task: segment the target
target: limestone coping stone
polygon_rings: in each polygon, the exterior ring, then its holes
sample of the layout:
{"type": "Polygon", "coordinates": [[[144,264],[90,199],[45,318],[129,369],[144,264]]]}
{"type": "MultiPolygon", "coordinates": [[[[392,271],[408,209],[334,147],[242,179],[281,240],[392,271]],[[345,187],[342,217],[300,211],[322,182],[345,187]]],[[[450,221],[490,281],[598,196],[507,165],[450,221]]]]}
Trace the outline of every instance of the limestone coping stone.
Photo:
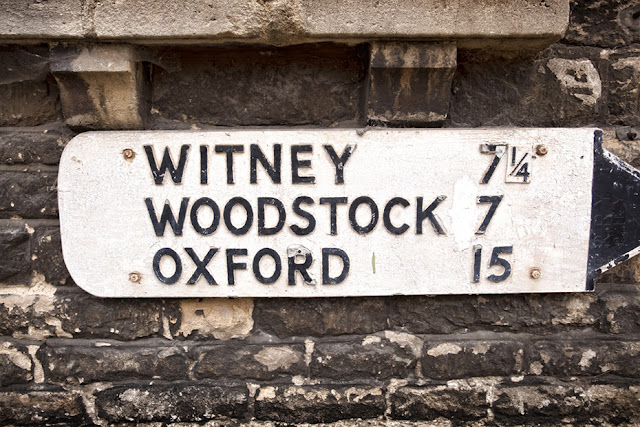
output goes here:
{"type": "Polygon", "coordinates": [[[113,41],[140,44],[204,44],[233,42],[284,45],[321,41],[360,42],[374,40],[454,41],[459,48],[526,49],[539,49],[561,38],[568,24],[569,14],[569,0],[283,0],[116,0],[61,0],[36,2],[28,0],[1,0],[0,40],[25,42],[60,41],[113,41]]]}

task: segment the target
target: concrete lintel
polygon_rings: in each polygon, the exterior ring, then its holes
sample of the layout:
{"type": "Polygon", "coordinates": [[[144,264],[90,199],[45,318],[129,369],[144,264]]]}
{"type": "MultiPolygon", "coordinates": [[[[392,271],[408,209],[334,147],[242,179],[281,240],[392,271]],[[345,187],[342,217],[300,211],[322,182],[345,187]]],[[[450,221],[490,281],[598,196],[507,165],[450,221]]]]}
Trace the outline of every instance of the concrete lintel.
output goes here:
{"type": "Polygon", "coordinates": [[[89,46],[54,47],[51,51],[51,70],[59,84],[61,101],[66,122],[70,127],[81,130],[142,129],[143,125],[144,81],[141,64],[134,60],[134,50],[131,46],[113,45],[89,46]]]}
{"type": "Polygon", "coordinates": [[[372,124],[382,124],[394,126],[438,126],[446,119],[451,93],[452,80],[457,64],[457,49],[454,43],[409,43],[386,42],[372,44],[368,106],[368,122],[372,124]]]}
{"type": "Polygon", "coordinates": [[[76,40],[147,44],[214,43],[237,42],[282,45],[324,41],[357,42],[376,40],[452,40],[461,48],[482,49],[537,50],[561,38],[568,24],[570,0],[416,0],[409,2],[401,0],[380,1],[366,0],[271,0],[267,1],[221,0],[185,0],[178,2],[150,0],[109,1],[87,0],[62,0],[39,2],[0,0],[0,5],[4,11],[0,34],[1,40],[52,41],[76,40]]]}

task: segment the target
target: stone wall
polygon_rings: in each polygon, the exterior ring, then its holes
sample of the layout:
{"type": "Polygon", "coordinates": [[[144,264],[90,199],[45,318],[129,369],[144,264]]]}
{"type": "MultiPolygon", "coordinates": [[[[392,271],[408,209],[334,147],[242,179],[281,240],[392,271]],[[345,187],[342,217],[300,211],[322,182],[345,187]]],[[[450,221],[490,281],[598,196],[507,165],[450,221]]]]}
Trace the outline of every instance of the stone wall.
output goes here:
{"type": "MultiPolygon", "coordinates": [[[[65,268],[61,251],[56,195],[57,166],[63,147],[74,135],[63,119],[58,82],[51,74],[49,45],[11,45],[0,46],[0,374],[0,425],[125,425],[129,424],[210,425],[316,423],[343,425],[409,425],[424,420],[441,425],[640,424],[640,264],[633,259],[602,276],[592,294],[559,294],[311,299],[99,299],[77,288],[65,268]]],[[[639,167],[640,87],[640,6],[632,0],[572,1],[569,27],[564,38],[532,58],[480,58],[472,51],[460,50],[444,127],[529,126],[598,126],[605,130],[607,148],[639,167]]],[[[369,45],[322,43],[289,47],[243,46],[194,47],[158,46],[139,52],[149,90],[143,112],[147,129],[205,129],[217,126],[365,127],[369,45]]]]}

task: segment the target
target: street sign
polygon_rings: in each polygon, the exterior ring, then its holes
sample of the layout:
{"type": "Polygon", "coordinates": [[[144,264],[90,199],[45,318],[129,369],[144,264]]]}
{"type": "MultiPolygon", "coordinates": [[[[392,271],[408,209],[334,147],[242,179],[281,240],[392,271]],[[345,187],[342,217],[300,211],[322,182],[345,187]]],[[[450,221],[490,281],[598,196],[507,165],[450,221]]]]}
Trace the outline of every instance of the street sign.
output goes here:
{"type": "Polygon", "coordinates": [[[630,201],[637,193],[638,173],[601,148],[601,132],[593,129],[389,130],[281,130],[91,132],[78,135],[66,147],[61,160],[58,183],[60,219],[64,259],[74,281],[91,294],[108,297],[296,297],[547,292],[568,292],[592,290],[594,276],[636,253],[639,232],[629,227],[638,208],[630,201]]]}

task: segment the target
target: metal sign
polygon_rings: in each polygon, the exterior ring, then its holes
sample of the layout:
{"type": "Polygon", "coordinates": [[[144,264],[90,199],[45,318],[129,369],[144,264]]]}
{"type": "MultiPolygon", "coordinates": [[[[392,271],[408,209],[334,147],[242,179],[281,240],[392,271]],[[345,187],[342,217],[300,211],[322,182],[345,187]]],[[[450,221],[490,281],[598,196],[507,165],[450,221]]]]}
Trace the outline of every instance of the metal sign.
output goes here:
{"type": "Polygon", "coordinates": [[[636,252],[638,236],[624,230],[634,213],[625,200],[639,175],[601,148],[601,132],[593,129],[499,129],[489,130],[265,130],[176,132],[91,132],[76,136],[64,150],[59,173],[59,204],[64,260],[76,284],[94,295],[110,297],[279,297],[362,296],[409,294],[457,294],[584,291],[592,289],[594,276],[636,252]],[[626,196],[617,194],[621,175],[626,196]]]}

